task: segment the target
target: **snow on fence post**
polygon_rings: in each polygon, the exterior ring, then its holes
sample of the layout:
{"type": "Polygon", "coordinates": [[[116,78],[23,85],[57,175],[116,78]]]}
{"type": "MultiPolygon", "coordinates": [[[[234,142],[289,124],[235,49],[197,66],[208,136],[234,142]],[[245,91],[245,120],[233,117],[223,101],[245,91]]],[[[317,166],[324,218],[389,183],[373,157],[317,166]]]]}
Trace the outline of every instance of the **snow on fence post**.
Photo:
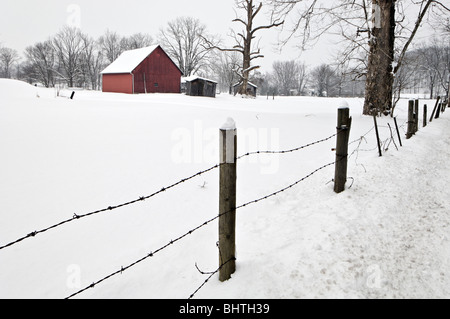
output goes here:
{"type": "Polygon", "coordinates": [[[414,101],[412,100],[409,101],[408,114],[408,122],[406,138],[409,139],[414,135],[414,101]]]}
{"type": "Polygon", "coordinates": [[[236,193],[237,165],[236,161],[237,157],[237,131],[235,123],[232,119],[228,119],[220,130],[220,178],[219,211],[219,265],[220,269],[219,274],[219,280],[223,282],[230,279],[236,268],[235,258],[236,254],[235,234],[236,222],[236,193]]]}
{"type": "Polygon", "coordinates": [[[334,186],[334,191],[339,194],[345,190],[345,184],[347,180],[347,172],[348,150],[348,144],[350,133],[352,119],[349,114],[349,109],[348,105],[345,101],[338,109],[337,133],[336,156],[334,186]]]}

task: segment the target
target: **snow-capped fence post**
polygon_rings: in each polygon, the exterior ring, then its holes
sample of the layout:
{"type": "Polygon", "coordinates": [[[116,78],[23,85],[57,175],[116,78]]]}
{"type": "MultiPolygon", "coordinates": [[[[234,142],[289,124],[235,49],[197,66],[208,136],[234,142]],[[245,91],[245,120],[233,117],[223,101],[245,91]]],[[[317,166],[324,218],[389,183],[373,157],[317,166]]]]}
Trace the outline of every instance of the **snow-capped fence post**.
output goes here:
{"type": "Polygon", "coordinates": [[[427,125],[427,104],[424,104],[423,113],[423,127],[426,127],[427,125]]]}
{"type": "Polygon", "coordinates": [[[409,139],[414,135],[414,101],[412,100],[409,101],[408,114],[408,122],[406,138],[409,139]]]}
{"type": "Polygon", "coordinates": [[[237,130],[234,122],[231,118],[220,128],[220,177],[219,210],[219,265],[220,269],[219,274],[219,280],[222,282],[229,280],[236,269],[235,258],[236,246],[235,242],[236,214],[236,191],[237,169],[236,158],[237,160],[237,130]]]}
{"type": "Polygon", "coordinates": [[[334,187],[334,191],[339,194],[345,190],[345,184],[347,180],[347,172],[348,150],[348,144],[350,133],[352,119],[350,116],[349,108],[347,103],[343,103],[338,109],[337,132],[336,157],[335,170],[334,187]]]}

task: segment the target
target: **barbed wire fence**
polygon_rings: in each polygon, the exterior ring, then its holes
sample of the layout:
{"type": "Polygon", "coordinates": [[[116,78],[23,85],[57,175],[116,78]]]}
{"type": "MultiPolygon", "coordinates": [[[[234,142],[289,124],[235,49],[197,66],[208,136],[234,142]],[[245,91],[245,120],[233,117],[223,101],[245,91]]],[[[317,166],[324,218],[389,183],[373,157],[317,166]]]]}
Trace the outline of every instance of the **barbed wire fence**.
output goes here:
{"type": "MultiPolygon", "coordinates": [[[[355,165],[362,165],[365,171],[363,164],[358,163],[359,152],[366,152],[375,151],[377,147],[370,149],[361,149],[362,143],[368,143],[367,137],[375,128],[376,123],[373,127],[360,137],[350,142],[347,141],[347,147],[357,143],[356,148],[348,154],[341,155],[337,155],[335,161],[323,165],[306,175],[292,183],[278,190],[266,195],[253,200],[249,201],[217,215],[169,241],[164,245],[152,251],[149,251],[146,255],[100,279],[70,295],[65,299],[70,299],[81,294],[86,291],[119,274],[121,274],[134,266],[146,260],[154,257],[155,255],[215,221],[240,209],[263,201],[276,196],[296,186],[317,173],[331,166],[338,164],[343,161],[347,162],[355,154],[355,165]]],[[[228,163],[223,162],[196,173],[188,177],[184,178],[149,195],[140,197],[134,200],[83,214],[74,214],[72,217],[40,230],[32,232],[7,244],[0,246],[0,251],[20,243],[24,240],[36,237],[37,235],[57,228],[80,219],[85,218],[99,214],[109,212],[147,200],[176,187],[181,184],[220,168],[228,163]]],[[[284,154],[296,152],[312,146],[320,144],[339,136],[343,132],[350,128],[343,130],[338,125],[336,133],[324,138],[289,150],[273,151],[266,150],[250,152],[234,158],[236,162],[248,156],[263,154],[284,154]]],[[[197,269],[201,274],[210,275],[189,297],[190,300],[197,294],[200,289],[204,287],[211,278],[222,270],[231,263],[237,261],[234,255],[224,261],[221,255],[221,262],[219,266],[215,271],[207,273],[200,271],[196,265],[197,269]]],[[[391,143],[395,143],[393,131],[388,123],[389,137],[385,139],[384,146],[384,152],[388,151],[388,147],[391,143]]],[[[409,122],[405,122],[400,126],[396,126],[397,132],[400,139],[399,128],[403,128],[409,122]]],[[[436,107],[437,112],[445,110],[445,106],[436,107]]],[[[218,244],[219,252],[221,248],[218,244]]]]}

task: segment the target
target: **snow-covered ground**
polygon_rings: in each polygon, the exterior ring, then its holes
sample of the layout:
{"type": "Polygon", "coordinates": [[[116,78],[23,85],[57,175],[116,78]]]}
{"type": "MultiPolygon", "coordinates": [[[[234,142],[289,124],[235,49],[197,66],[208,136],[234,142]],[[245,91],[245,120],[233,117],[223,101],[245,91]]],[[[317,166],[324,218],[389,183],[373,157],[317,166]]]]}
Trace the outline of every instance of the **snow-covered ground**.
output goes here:
{"type": "MultiPolygon", "coordinates": [[[[395,129],[392,118],[378,118],[384,148],[383,157],[378,157],[372,118],[362,116],[362,99],[347,99],[353,119],[347,189],[341,195],[333,192],[334,167],[328,167],[281,194],[237,210],[237,270],[230,281],[221,284],[216,274],[193,298],[270,298],[448,298],[450,294],[450,195],[448,162],[450,158],[449,115],[445,113],[409,140],[405,140],[407,100],[402,100],[396,111],[402,134],[403,147],[395,140],[398,150],[391,140],[388,123],[395,129]]],[[[230,116],[238,124],[238,154],[254,151],[291,149],[335,134],[337,108],[343,99],[297,97],[244,99],[222,94],[215,99],[172,95],[127,95],[77,91],[74,100],[67,99],[71,91],[61,91],[63,97],[56,97],[56,90],[33,87],[18,81],[0,80],[0,246],[70,218],[146,196],[218,163],[219,129],[230,116]]],[[[0,298],[64,298],[144,257],[218,214],[218,170],[213,170],[145,201],[74,221],[0,250],[0,298]]],[[[141,262],[80,294],[76,298],[187,298],[207,279],[196,267],[207,273],[218,268],[217,225],[215,221],[141,262]]],[[[275,192],[295,182],[323,165],[334,161],[335,137],[327,141],[293,153],[249,156],[238,162],[238,205],[275,192]]],[[[431,109],[435,101],[420,100],[431,109]]]]}

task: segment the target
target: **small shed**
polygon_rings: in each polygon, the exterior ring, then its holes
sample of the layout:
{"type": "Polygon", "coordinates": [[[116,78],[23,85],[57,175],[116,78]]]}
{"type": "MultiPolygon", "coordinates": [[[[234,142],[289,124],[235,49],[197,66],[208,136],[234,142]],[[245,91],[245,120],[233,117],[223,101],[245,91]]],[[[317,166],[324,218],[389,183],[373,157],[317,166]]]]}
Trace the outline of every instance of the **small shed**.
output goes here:
{"type": "Polygon", "coordinates": [[[217,82],[212,80],[197,76],[192,76],[184,79],[185,85],[186,95],[195,96],[213,97],[215,98],[216,96],[217,82]]]}
{"type": "Polygon", "coordinates": [[[102,72],[103,86],[103,92],[109,92],[133,94],[140,93],[181,93],[181,80],[182,72],[166,53],[159,45],[155,45],[139,49],[126,51],[102,72]]]}
{"type": "MultiPolygon", "coordinates": [[[[248,82],[247,89],[247,93],[248,95],[256,97],[258,87],[254,84],[250,82],[248,82]]],[[[242,85],[242,82],[239,82],[233,86],[233,89],[234,95],[237,95],[239,92],[242,85]]]]}

